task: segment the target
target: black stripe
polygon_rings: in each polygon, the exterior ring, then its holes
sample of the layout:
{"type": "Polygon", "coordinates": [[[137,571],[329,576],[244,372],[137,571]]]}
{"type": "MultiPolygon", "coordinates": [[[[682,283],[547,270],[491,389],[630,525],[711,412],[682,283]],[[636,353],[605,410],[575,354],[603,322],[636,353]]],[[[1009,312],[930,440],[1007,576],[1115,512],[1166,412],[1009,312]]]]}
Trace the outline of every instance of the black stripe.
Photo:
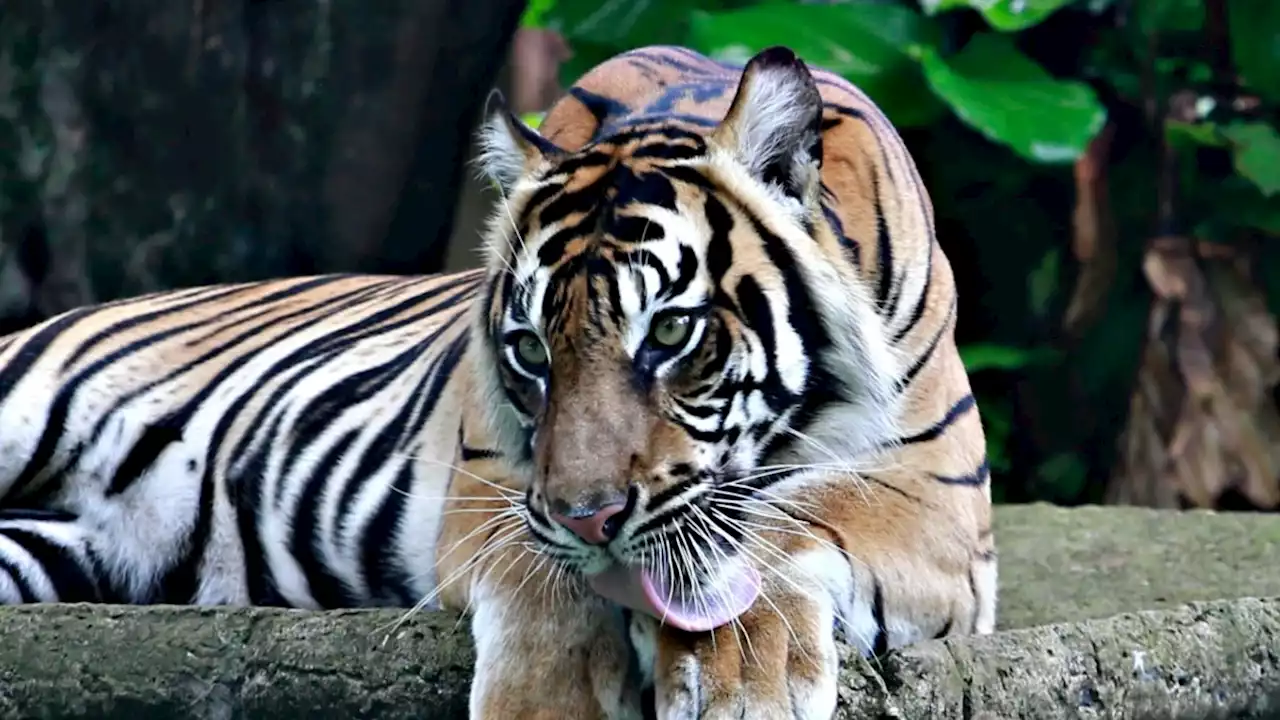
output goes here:
{"type": "MultiPolygon", "coordinates": [[[[606,225],[605,229],[618,242],[632,244],[644,243],[662,240],[665,236],[665,230],[662,225],[654,222],[649,218],[635,215],[614,215],[606,225]]],[[[665,268],[654,256],[652,251],[636,248],[622,251],[615,257],[615,261],[621,263],[627,260],[641,262],[661,270],[665,276],[665,268]]]]}
{"type": "Polygon", "coordinates": [[[666,504],[698,484],[702,480],[698,477],[691,477],[673,484],[667,488],[651,496],[646,506],[647,511],[652,512],[661,510],[662,506],[666,504]]]}
{"type": "MultiPolygon", "coordinates": [[[[188,311],[199,306],[217,303],[225,298],[246,292],[253,286],[234,285],[223,289],[215,293],[148,312],[135,314],[104,327],[80,342],[74,351],[64,359],[60,370],[66,371],[95,347],[127,330],[170,316],[176,316],[180,318],[188,311]]],[[[212,319],[187,323],[178,327],[187,329],[214,322],[231,314],[259,306],[263,299],[254,299],[247,303],[229,308],[212,319]]],[[[301,285],[289,287],[284,293],[286,297],[293,294],[295,290],[304,291],[311,287],[326,284],[334,279],[330,277],[320,277],[301,285]]]]}
{"type": "Polygon", "coordinates": [[[941,639],[947,636],[951,633],[953,627],[954,619],[953,617],[949,616],[941,630],[934,635],[932,639],[941,639]]]}
{"type": "Polygon", "coordinates": [[[893,272],[894,262],[892,242],[880,195],[880,179],[878,173],[873,173],[871,177],[872,181],[873,205],[876,219],[878,256],[877,260],[878,270],[877,304],[880,310],[890,318],[893,314],[892,310],[888,305],[889,293],[893,280],[893,272]]]}
{"type": "Polygon", "coordinates": [[[503,457],[503,453],[497,450],[485,448],[474,448],[464,444],[461,447],[461,461],[466,462],[471,461],[497,459],[503,457]]]}
{"type": "Polygon", "coordinates": [[[702,482],[701,478],[696,477],[678,482],[651,497],[646,507],[649,517],[635,528],[632,536],[638,538],[655,531],[674,519],[691,512],[691,502],[674,503],[673,499],[683,492],[696,486],[702,482]]]}
{"type": "Polygon", "coordinates": [[[865,480],[869,481],[904,498],[917,503],[923,503],[922,498],[912,494],[905,490],[885,480],[874,475],[864,473],[860,476],[865,480]]]}
{"type": "Polygon", "coordinates": [[[955,297],[954,296],[946,317],[938,330],[931,339],[925,351],[913,364],[903,378],[898,381],[897,388],[899,392],[905,390],[913,381],[932,357],[942,339],[949,330],[957,308],[955,297]]]}
{"type": "MultiPolygon", "coordinates": [[[[608,151],[597,148],[590,148],[557,163],[554,168],[550,170],[549,177],[570,176],[586,169],[602,168],[611,165],[615,160],[614,156],[608,151]]],[[[569,193],[561,198],[562,199],[575,193],[569,193]]]]}
{"type": "Polygon", "coordinates": [[[413,473],[410,463],[405,461],[377,511],[366,526],[361,544],[361,559],[366,582],[372,597],[389,600],[403,606],[410,606],[418,600],[411,588],[412,576],[406,567],[398,562],[396,536],[406,515],[406,506],[412,490],[413,473]]]}
{"type": "MultiPolygon", "coordinates": [[[[704,203],[704,216],[711,232],[705,262],[708,270],[710,283],[718,295],[723,295],[722,282],[734,262],[734,252],[730,234],[734,226],[734,221],[724,204],[708,194],[704,203]]],[[[730,310],[735,305],[729,305],[730,310]]]]}
{"type": "Polygon", "coordinates": [[[978,622],[978,618],[981,611],[981,605],[978,601],[979,594],[977,588],[977,583],[972,565],[968,574],[969,590],[974,601],[973,606],[973,611],[970,618],[970,630],[976,629],[978,622]]]}
{"type": "Polygon", "coordinates": [[[630,108],[618,100],[588,91],[581,87],[575,86],[568,90],[569,95],[583,104],[588,111],[595,119],[598,125],[602,125],[607,118],[626,115],[630,112],[630,108]]]}
{"type": "Polygon", "coordinates": [[[861,269],[862,265],[860,246],[858,242],[847,235],[844,230],[843,223],[835,211],[826,202],[822,202],[822,212],[831,230],[836,236],[844,251],[844,255],[856,269],[861,269]]]}
{"type": "MultiPolygon", "coordinates": [[[[213,470],[222,442],[240,411],[253,395],[243,392],[222,415],[210,438],[200,499],[200,515],[185,554],[163,580],[167,596],[178,596],[189,591],[187,603],[194,598],[197,577],[207,544],[211,520],[213,470]]],[[[424,313],[418,313],[385,326],[369,327],[367,317],[355,333],[319,338],[278,361],[264,375],[264,380],[294,366],[308,356],[340,352],[344,341],[349,343],[367,336],[393,328],[439,310],[438,305],[424,313]]],[[[240,517],[241,542],[256,544],[257,498],[256,483],[261,479],[245,475],[227,478],[228,488],[239,513],[251,513],[250,518],[240,517]],[[254,533],[253,539],[244,536],[246,532],[254,533]],[[248,487],[238,487],[245,482],[251,483],[248,487]]],[[[479,276],[467,276],[432,286],[425,296],[432,297],[459,285],[467,285],[464,291],[445,302],[469,295],[479,281],[479,276]]],[[[197,407],[205,394],[213,390],[220,378],[215,378],[188,407],[197,407]]],[[[299,331],[325,318],[321,318],[300,324],[299,331]]],[[[267,592],[267,586],[260,586],[260,590],[267,592]]]]}
{"type": "Polygon", "coordinates": [[[901,444],[911,444],[931,441],[937,438],[961,417],[976,407],[976,401],[974,395],[968,394],[963,397],[950,408],[943,418],[925,430],[902,439],[901,444]]]}
{"type": "Polygon", "coordinates": [[[706,154],[705,142],[693,146],[684,144],[670,143],[654,143],[641,146],[630,153],[632,158],[642,158],[664,160],[681,160],[699,157],[706,154]]]}
{"type": "Polygon", "coordinates": [[[618,126],[616,131],[602,140],[601,144],[619,146],[635,141],[653,141],[632,150],[633,155],[649,147],[670,147],[682,141],[689,142],[699,149],[698,154],[706,154],[706,137],[697,132],[680,128],[669,123],[673,119],[684,119],[683,116],[670,117],[659,115],[637,117],[625,126],[618,126]]]}
{"type": "Polygon", "coordinates": [[[13,527],[0,527],[0,533],[24,548],[46,573],[58,597],[58,601],[63,603],[82,602],[102,602],[95,580],[87,574],[85,567],[72,556],[68,549],[50,541],[35,532],[13,527]]]}
{"type": "Polygon", "coordinates": [[[37,508],[5,508],[0,510],[0,522],[12,520],[28,520],[46,522],[74,522],[77,518],[76,514],[60,510],[37,508]]]}
{"type": "MultiPolygon", "coordinates": [[[[783,277],[783,285],[788,297],[788,321],[792,329],[799,335],[803,352],[810,362],[804,387],[800,391],[800,404],[795,410],[790,421],[791,427],[806,428],[825,406],[850,396],[844,380],[831,374],[817,358],[832,344],[810,289],[799,270],[798,263],[783,241],[764,227],[758,218],[749,216],[754,231],[762,240],[767,256],[783,277]]],[[[769,370],[764,389],[765,399],[774,410],[779,412],[797,399],[783,385],[777,369],[776,336],[771,338],[769,370]],[[771,391],[777,393],[771,398],[771,391]]],[[[765,456],[772,455],[786,445],[796,441],[796,436],[780,433],[769,440],[764,449],[765,456]]]]}
{"type": "Polygon", "coordinates": [[[873,655],[880,656],[888,652],[888,635],[885,618],[883,590],[880,580],[873,576],[873,600],[871,610],[876,629],[873,641],[873,655]]]}
{"type": "Polygon", "coordinates": [[[36,593],[18,566],[4,558],[0,556],[0,572],[7,573],[18,590],[20,599],[24,603],[37,603],[42,600],[36,593]]]}
{"type": "MultiPolygon", "coordinates": [[[[300,331],[324,321],[331,316],[318,311],[328,305],[337,305],[336,310],[351,304],[345,301],[353,297],[362,300],[382,286],[376,285],[326,299],[320,303],[307,305],[284,315],[269,316],[258,326],[246,330],[204,353],[177,366],[168,373],[144,384],[116,399],[115,408],[123,407],[136,397],[224,353],[241,353],[238,362],[229,363],[217,372],[214,377],[203,383],[195,395],[153,425],[167,429],[157,439],[144,443],[147,439],[145,435],[138,442],[144,445],[135,462],[147,462],[145,466],[129,468],[127,473],[118,471],[108,492],[108,496],[123,493],[155,459],[164,448],[158,441],[167,436],[172,440],[180,437],[190,416],[221,382],[252,358],[270,350],[272,345],[261,346],[246,352],[239,350],[242,345],[260,335],[264,328],[287,323],[300,316],[313,313],[317,316],[296,326],[294,331],[300,331]]],[[[93,429],[90,442],[97,442],[112,413],[104,413],[93,429]]],[[[170,334],[166,330],[129,346],[141,349],[170,334]]],[[[78,375],[74,383],[69,382],[64,388],[71,390],[66,399],[67,405],[80,379],[78,375]]]]}
{"type": "MultiPolygon", "coordinates": [[[[64,432],[71,403],[80,386],[97,374],[128,356],[187,330],[208,323],[204,320],[167,327],[114,350],[91,363],[60,384],[52,401],[41,436],[31,457],[10,486],[9,496],[20,497],[40,472],[46,469],[64,432]]],[[[118,408],[148,389],[187,370],[192,365],[188,363],[165,376],[112,401],[112,407],[118,408]]],[[[92,431],[90,442],[97,442],[112,413],[104,413],[92,431]]],[[[82,445],[70,453],[63,467],[71,467],[78,459],[82,445]]],[[[286,290],[272,296],[289,297],[291,292],[286,290]]],[[[180,421],[174,420],[179,428],[185,425],[185,417],[180,421]]],[[[221,352],[221,348],[205,356],[221,352]]]]}
{"type": "Polygon", "coordinates": [[[683,166],[677,166],[675,167],[667,167],[661,168],[661,172],[668,177],[701,189],[708,192],[718,191],[716,185],[706,176],[693,167],[683,166]]]}
{"type": "MultiPolygon", "coordinates": [[[[698,273],[699,263],[695,251],[688,245],[680,244],[680,258],[678,262],[676,278],[662,291],[661,296],[665,298],[670,298],[678,296],[687,290],[698,273]]],[[[656,264],[661,268],[661,263],[655,260],[656,264]]]]}
{"type": "Polygon", "coordinates": [[[589,197],[591,188],[576,193],[563,195],[548,205],[543,211],[543,217],[550,215],[547,225],[575,213],[584,213],[576,225],[564,225],[542,243],[537,252],[538,263],[545,267],[555,266],[567,252],[569,244],[575,239],[595,232],[599,221],[600,210],[597,206],[598,196],[589,197]],[[560,207],[566,198],[572,198],[573,203],[582,207],[560,207]],[[551,214],[552,210],[556,210],[557,214],[551,214]],[[563,214],[558,213],[563,210],[563,214]]]}
{"type": "MultiPolygon", "coordinates": [[[[521,209],[519,214],[521,218],[525,218],[537,211],[540,207],[565,189],[565,184],[558,182],[546,182],[532,193],[521,209]]],[[[519,232],[520,237],[527,237],[527,225],[519,232]]]]}
{"type": "Polygon", "coordinates": [[[932,477],[937,481],[947,485],[970,486],[980,486],[989,478],[989,465],[988,460],[984,457],[983,461],[974,472],[958,476],[945,476],[932,473],[932,477]]]}
{"type": "Polygon", "coordinates": [[[932,268],[934,245],[931,241],[929,252],[926,257],[925,277],[926,283],[917,297],[916,303],[907,324],[895,333],[892,340],[894,344],[899,343],[910,331],[916,327],[923,315],[928,297],[930,293],[933,273],[932,268]]]}
{"type": "MultiPolygon", "coordinates": [[[[250,603],[256,606],[269,606],[286,607],[291,605],[278,591],[265,554],[258,529],[264,509],[262,480],[267,476],[267,465],[272,445],[264,442],[258,450],[244,459],[234,474],[229,472],[226,484],[230,502],[235,511],[245,567],[247,591],[250,603]]],[[[279,437],[279,429],[285,414],[279,413],[266,429],[265,435],[270,438],[279,437]]],[[[279,473],[276,502],[271,509],[279,510],[279,493],[283,491],[287,475],[279,473]]],[[[237,413],[240,403],[228,410],[228,416],[237,413]]]]}
{"type": "Polygon", "coordinates": [[[352,606],[357,599],[353,590],[331,571],[322,558],[322,538],[319,532],[320,527],[321,497],[333,470],[358,437],[359,430],[350,430],[331,447],[316,463],[310,477],[296,501],[288,547],[292,555],[298,563],[308,584],[310,596],[324,609],[352,606]]]}
{"type": "Polygon", "coordinates": [[[63,332],[82,318],[95,311],[93,307],[84,307],[69,312],[55,318],[23,340],[17,351],[0,369],[0,404],[4,403],[14,388],[40,358],[50,344],[63,332]]]}
{"type": "Polygon", "coordinates": [[[120,494],[149,469],[161,453],[171,444],[181,440],[183,427],[174,425],[175,418],[168,416],[148,425],[139,438],[132,446],[122,462],[117,466],[106,493],[108,497],[120,494]]]}
{"type": "MultiPolygon", "coordinates": [[[[341,328],[313,340],[282,358],[265,371],[259,381],[260,386],[282,373],[296,370],[300,364],[315,361],[310,367],[296,373],[277,387],[250,426],[259,427],[267,414],[276,410],[286,394],[311,374],[328,369],[327,364],[359,341],[383,333],[389,333],[437,315],[441,310],[472,296],[473,287],[468,287],[421,311],[401,317],[392,322],[384,322],[407,310],[435,297],[444,291],[454,289],[453,283],[414,296],[412,301],[403,302],[381,310],[353,325],[341,328]]],[[[331,402],[311,407],[307,411],[317,413],[325,419],[312,427],[310,417],[294,431],[294,439],[309,442],[333,418],[325,408],[352,404],[351,395],[326,392],[323,397],[329,398],[331,402]]],[[[359,373],[353,384],[344,379],[341,386],[355,390],[379,377],[384,370],[380,367],[359,373]]],[[[239,458],[246,450],[248,443],[259,437],[274,436],[246,434],[231,454],[239,458]]],[[[280,475],[286,476],[296,456],[302,452],[301,442],[289,455],[286,468],[280,475]]],[[[426,346],[406,350],[405,355],[411,356],[426,346]]],[[[239,401],[235,407],[245,404],[239,401]]],[[[248,399],[248,393],[241,398],[248,399]]]]}
{"type": "MultiPolygon", "coordinates": [[[[420,435],[421,426],[431,414],[443,391],[444,386],[452,376],[466,346],[466,335],[455,340],[431,363],[409,397],[421,399],[421,406],[427,410],[421,413],[417,423],[413,423],[415,403],[405,403],[391,420],[385,423],[375,437],[365,448],[355,469],[342,489],[337,508],[336,523],[340,533],[346,528],[351,505],[356,495],[368,480],[376,475],[383,464],[396,457],[398,449],[402,451],[407,441],[420,435]]],[[[421,357],[435,340],[435,335],[419,345],[417,356],[421,357]]],[[[441,326],[437,332],[443,332],[451,327],[452,322],[441,326]]]]}
{"type": "MultiPolygon", "coordinates": [[[[167,604],[194,604],[198,594],[200,572],[212,529],[215,492],[215,476],[214,471],[216,451],[222,434],[216,430],[211,440],[209,453],[206,458],[197,504],[195,521],[191,532],[186,541],[184,550],[179,557],[161,577],[159,583],[160,588],[158,601],[167,604]]],[[[226,432],[220,423],[219,431],[226,432]]]]}

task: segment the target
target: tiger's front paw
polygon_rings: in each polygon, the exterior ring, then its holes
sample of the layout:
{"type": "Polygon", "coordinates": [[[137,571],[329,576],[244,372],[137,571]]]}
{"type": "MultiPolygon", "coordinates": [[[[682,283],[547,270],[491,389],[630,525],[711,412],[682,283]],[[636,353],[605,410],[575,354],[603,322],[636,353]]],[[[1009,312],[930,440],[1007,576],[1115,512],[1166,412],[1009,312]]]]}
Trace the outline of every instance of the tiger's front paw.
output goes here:
{"type": "Polygon", "coordinates": [[[616,611],[593,597],[550,606],[530,602],[526,596],[480,602],[471,622],[477,655],[471,691],[470,719],[484,720],[641,720],[642,714],[638,685],[632,673],[624,626],[616,611]]]}
{"type": "Polygon", "coordinates": [[[813,598],[790,596],[759,599],[737,622],[708,632],[685,632],[646,618],[637,618],[638,627],[633,625],[633,641],[639,646],[648,640],[654,642],[654,673],[655,707],[659,720],[774,720],[826,720],[833,715],[837,697],[838,660],[831,611],[813,598]]]}

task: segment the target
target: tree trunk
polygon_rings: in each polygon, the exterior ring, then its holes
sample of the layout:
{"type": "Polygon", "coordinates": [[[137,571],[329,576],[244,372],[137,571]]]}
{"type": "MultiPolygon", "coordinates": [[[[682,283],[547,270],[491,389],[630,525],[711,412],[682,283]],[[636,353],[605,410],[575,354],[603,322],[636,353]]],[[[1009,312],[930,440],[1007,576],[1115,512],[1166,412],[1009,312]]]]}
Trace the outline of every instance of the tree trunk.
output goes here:
{"type": "Polygon", "coordinates": [[[1277,328],[1244,255],[1228,248],[1168,235],[1153,242],[1145,254],[1144,271],[1155,295],[1143,359],[1132,396],[1128,424],[1121,440],[1120,464],[1108,489],[1108,502],[1149,506],[1273,510],[1280,509],[1280,417],[1273,393],[1280,378],[1277,328]]]}
{"type": "Polygon", "coordinates": [[[525,5],[522,0],[381,0],[331,0],[291,4],[272,0],[161,2],[154,0],[6,0],[0,19],[0,324],[22,324],[81,304],[171,287],[306,273],[339,271],[426,272],[443,267],[471,132],[525,5]]]}

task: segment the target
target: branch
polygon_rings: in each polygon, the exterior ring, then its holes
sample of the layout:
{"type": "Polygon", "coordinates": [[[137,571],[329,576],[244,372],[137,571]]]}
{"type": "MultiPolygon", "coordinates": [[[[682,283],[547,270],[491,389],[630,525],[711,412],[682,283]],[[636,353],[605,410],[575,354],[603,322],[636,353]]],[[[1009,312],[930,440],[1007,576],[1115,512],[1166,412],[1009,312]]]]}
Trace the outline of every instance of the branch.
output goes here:
{"type": "MultiPolygon", "coordinates": [[[[221,609],[63,605],[0,609],[0,678],[4,678],[0,707],[2,716],[121,719],[144,717],[244,718],[308,717],[465,718],[471,651],[467,632],[452,616],[422,612],[394,630],[399,609],[318,613],[272,609],[221,609]]],[[[1259,718],[1280,699],[1280,598],[1197,603],[1173,610],[1122,615],[1108,619],[1003,632],[990,636],[925,642],[871,663],[846,654],[836,718],[1064,718],[1068,717],[1259,718]]]]}

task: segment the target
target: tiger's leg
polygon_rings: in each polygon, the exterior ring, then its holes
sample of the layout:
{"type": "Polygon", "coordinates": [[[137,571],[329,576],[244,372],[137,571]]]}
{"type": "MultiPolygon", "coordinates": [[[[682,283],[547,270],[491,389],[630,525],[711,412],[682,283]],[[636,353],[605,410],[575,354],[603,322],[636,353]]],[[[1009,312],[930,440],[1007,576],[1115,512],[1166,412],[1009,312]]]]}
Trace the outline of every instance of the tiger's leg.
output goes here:
{"type": "Polygon", "coordinates": [[[91,542],[91,535],[75,516],[52,512],[27,511],[0,511],[0,604],[71,602],[122,602],[126,600],[117,596],[91,542]]]}
{"type": "Polygon", "coordinates": [[[879,474],[873,484],[847,477],[790,497],[788,504],[761,505],[760,514],[773,518],[744,527],[740,550],[750,556],[767,580],[760,600],[733,625],[707,633],[687,633],[665,626],[650,630],[655,639],[654,678],[659,718],[828,718],[835,708],[837,672],[835,627],[866,656],[924,639],[958,633],[990,633],[994,627],[996,567],[986,502],[971,488],[944,490],[975,493],[975,497],[944,503],[935,493],[926,499],[917,476],[904,472],[879,474]],[[806,508],[821,508],[822,520],[809,514],[806,508]],[[775,530],[757,529],[761,525],[775,525],[775,530]]]}
{"type": "Polygon", "coordinates": [[[454,477],[437,552],[437,573],[442,605],[453,610],[470,610],[472,633],[477,656],[471,691],[471,718],[488,720],[524,719],[640,720],[640,703],[623,616],[618,609],[586,591],[581,582],[535,548],[524,520],[523,493],[489,480],[502,471],[488,462],[471,462],[454,477]]]}

